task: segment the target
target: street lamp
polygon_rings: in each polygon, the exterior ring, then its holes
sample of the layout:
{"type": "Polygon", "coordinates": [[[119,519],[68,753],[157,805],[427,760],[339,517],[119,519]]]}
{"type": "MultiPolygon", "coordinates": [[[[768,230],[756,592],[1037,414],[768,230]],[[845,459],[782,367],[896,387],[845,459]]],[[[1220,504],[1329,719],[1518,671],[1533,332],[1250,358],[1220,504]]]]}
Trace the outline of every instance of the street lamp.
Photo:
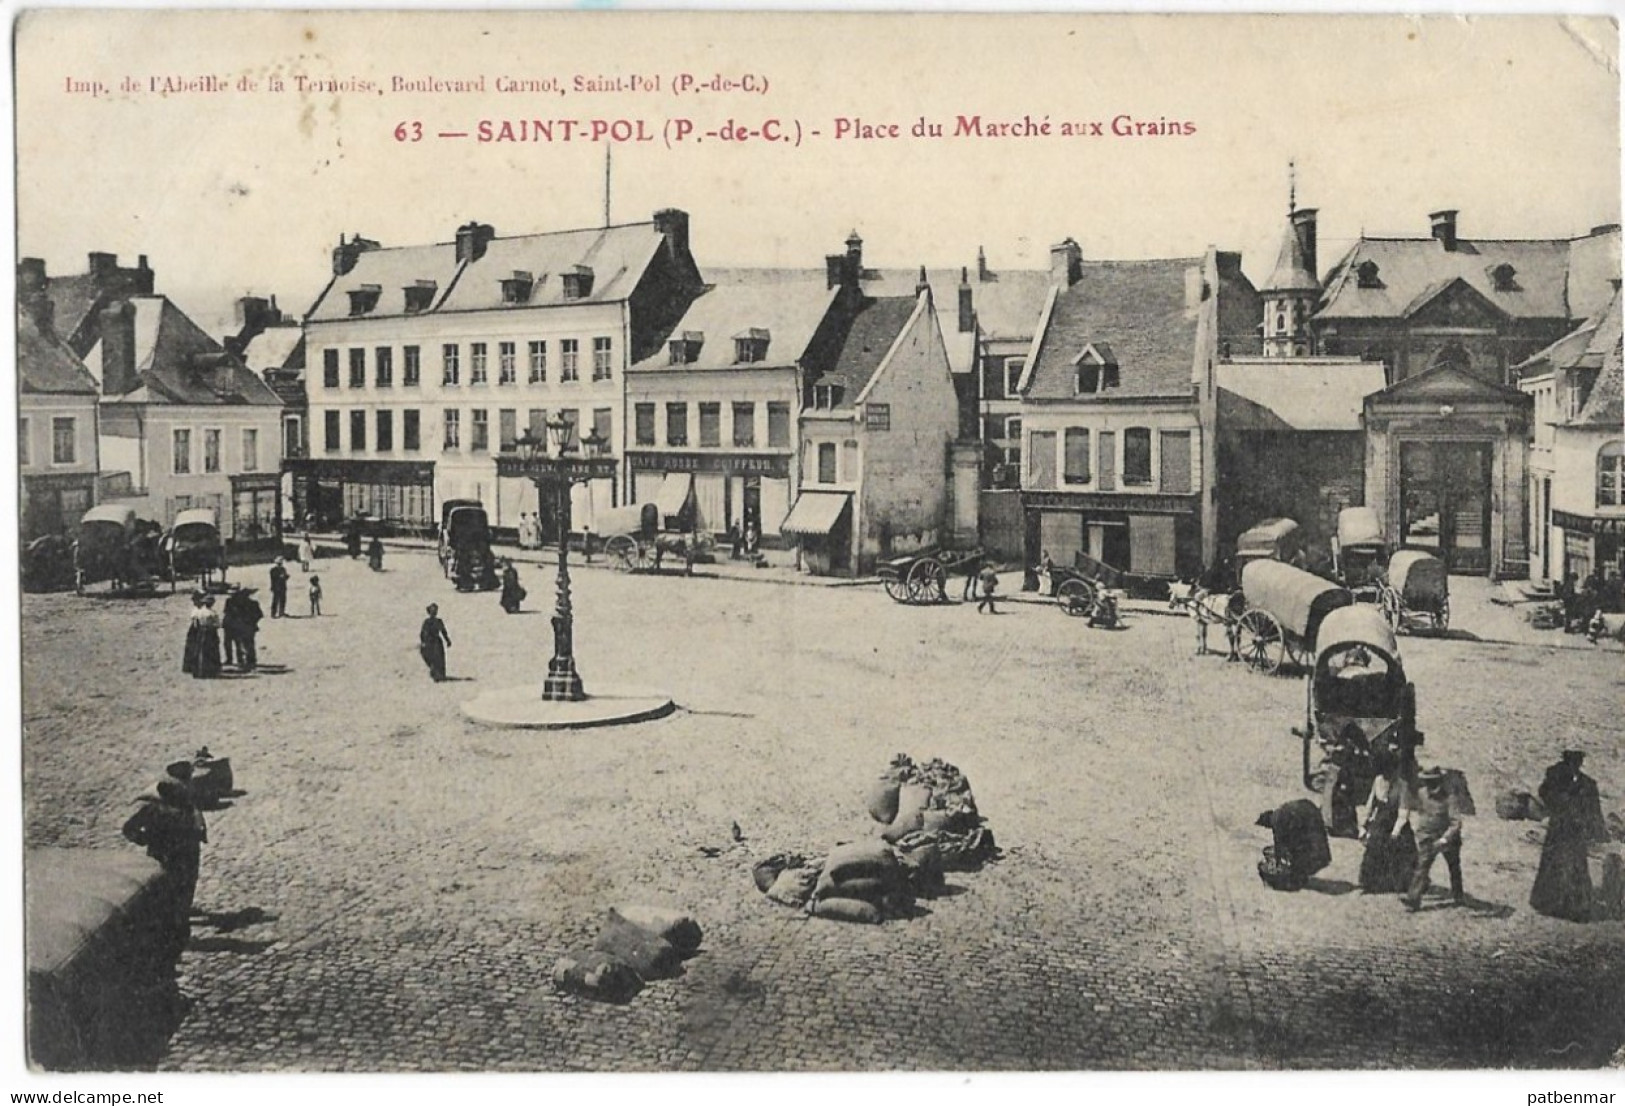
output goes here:
{"type": "MultiPolygon", "coordinates": [[[[554,637],[554,655],[549,662],[542,695],[543,701],[584,701],[586,695],[573,658],[573,622],[568,565],[568,536],[570,532],[570,491],[573,481],[562,469],[550,470],[531,467],[529,475],[537,489],[539,502],[545,485],[551,484],[556,497],[559,532],[559,550],[555,613],[551,619],[554,637]]],[[[515,441],[515,446],[528,467],[545,458],[547,441],[552,441],[555,461],[561,461],[572,430],[572,424],[561,417],[546,421],[546,440],[528,430],[515,441]]]]}

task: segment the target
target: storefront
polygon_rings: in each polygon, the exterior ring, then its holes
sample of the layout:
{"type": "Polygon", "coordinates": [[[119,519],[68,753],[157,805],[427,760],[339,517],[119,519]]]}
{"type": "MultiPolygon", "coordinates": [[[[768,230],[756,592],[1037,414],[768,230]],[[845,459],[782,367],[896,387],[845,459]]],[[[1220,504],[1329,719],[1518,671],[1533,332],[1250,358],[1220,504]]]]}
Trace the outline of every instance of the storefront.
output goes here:
{"type": "Polygon", "coordinates": [[[1036,566],[1046,552],[1055,565],[1071,566],[1077,553],[1083,552],[1114,568],[1144,576],[1193,578],[1201,572],[1201,533],[1198,495],[1092,493],[1052,491],[1026,491],[1021,493],[1025,530],[1025,561],[1036,566]]]}
{"type": "Polygon", "coordinates": [[[1552,510],[1552,525],[1563,532],[1563,573],[1572,573],[1582,581],[1594,571],[1600,571],[1605,578],[1625,578],[1625,517],[1591,517],[1560,510],[1552,510]]]}
{"type": "Polygon", "coordinates": [[[755,526],[763,537],[763,545],[776,546],[785,520],[790,513],[790,458],[788,454],[633,452],[628,454],[632,503],[658,502],[664,514],[687,510],[694,528],[721,536],[737,524],[743,532],[755,526]]]}
{"type": "Polygon", "coordinates": [[[799,542],[801,566],[812,575],[838,575],[850,572],[852,565],[852,494],[847,492],[819,491],[802,491],[780,528],[786,540],[799,542]]]}
{"type": "Polygon", "coordinates": [[[565,459],[541,458],[528,462],[514,454],[497,457],[496,470],[500,515],[491,519],[492,526],[508,530],[516,529],[521,513],[535,513],[540,527],[540,539],[543,544],[557,544],[560,529],[559,502],[556,490],[549,494],[539,491],[532,474],[554,474],[570,480],[571,534],[597,533],[603,537],[598,518],[617,506],[616,483],[618,463],[614,457],[588,457],[569,455],[565,459]]]}
{"type": "Polygon", "coordinates": [[[231,478],[232,499],[230,527],[226,537],[235,544],[245,545],[280,541],[282,529],[281,498],[281,476],[277,473],[234,474],[231,478]]]}
{"type": "Polygon", "coordinates": [[[284,462],[284,471],[292,476],[292,497],[295,517],[303,526],[319,530],[336,530],[344,520],[362,515],[371,516],[391,532],[433,533],[437,527],[434,487],[435,463],[364,460],[291,459],[284,462]]]}

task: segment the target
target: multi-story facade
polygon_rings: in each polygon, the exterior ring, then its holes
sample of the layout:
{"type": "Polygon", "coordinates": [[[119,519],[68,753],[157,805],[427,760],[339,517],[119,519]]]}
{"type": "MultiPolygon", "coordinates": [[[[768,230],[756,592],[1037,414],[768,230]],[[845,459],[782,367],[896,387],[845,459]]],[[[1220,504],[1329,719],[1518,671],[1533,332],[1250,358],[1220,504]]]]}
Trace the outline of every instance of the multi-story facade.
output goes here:
{"type": "Polygon", "coordinates": [[[1625,573],[1625,402],[1621,397],[1621,301],[1617,284],[1610,304],[1575,331],[1520,365],[1520,388],[1534,400],[1528,490],[1531,579],[1560,582],[1569,572],[1583,580],[1595,570],[1616,579],[1625,573]]]}
{"type": "Polygon", "coordinates": [[[1057,564],[1069,564],[1080,550],[1122,570],[1151,575],[1195,574],[1214,551],[1205,503],[1212,469],[1203,403],[1210,401],[1213,368],[1224,342],[1248,340],[1254,330],[1251,322],[1232,339],[1224,331],[1238,315],[1221,307],[1232,296],[1256,302],[1256,294],[1239,269],[1239,256],[1210,251],[1203,257],[1138,261],[1084,261],[1071,239],[1054,248],[1059,279],[1049,294],[1019,386],[1023,402],[1022,500],[1027,564],[1036,564],[1046,552],[1057,564]]]}
{"type": "MultiPolygon", "coordinates": [[[[473,223],[460,227],[452,243],[388,249],[359,238],[334,252],[334,277],[306,317],[305,370],[311,458],[292,464],[298,508],[326,524],[362,513],[405,528],[430,528],[437,520],[437,503],[453,498],[479,499],[497,526],[515,527],[521,512],[541,512],[545,529],[553,527],[551,503],[540,503],[529,480],[498,477],[495,459],[528,430],[545,436],[544,422],[560,416],[575,425],[571,449],[591,440],[617,466],[626,449],[626,369],[656,350],[702,285],[689,249],[687,214],[665,209],[647,223],[502,238],[489,226],[473,223]]],[[[573,518],[578,528],[591,527],[594,511],[618,504],[624,492],[617,477],[607,476],[576,487],[573,518]]]]}
{"type": "Polygon", "coordinates": [[[51,328],[42,282],[32,288],[21,286],[17,315],[18,421],[18,459],[21,482],[20,536],[24,543],[47,534],[72,533],[82,515],[96,503],[99,466],[98,441],[98,391],[95,379],[83,363],[51,328]]]}

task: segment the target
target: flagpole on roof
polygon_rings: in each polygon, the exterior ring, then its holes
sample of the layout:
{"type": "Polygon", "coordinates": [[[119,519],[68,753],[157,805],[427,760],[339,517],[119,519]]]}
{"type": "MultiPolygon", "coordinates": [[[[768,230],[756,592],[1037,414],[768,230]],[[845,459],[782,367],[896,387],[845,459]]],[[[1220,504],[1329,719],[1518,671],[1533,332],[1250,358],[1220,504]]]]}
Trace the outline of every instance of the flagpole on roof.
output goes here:
{"type": "Polygon", "coordinates": [[[611,144],[605,144],[604,193],[604,227],[608,228],[611,224],[611,144]]]}

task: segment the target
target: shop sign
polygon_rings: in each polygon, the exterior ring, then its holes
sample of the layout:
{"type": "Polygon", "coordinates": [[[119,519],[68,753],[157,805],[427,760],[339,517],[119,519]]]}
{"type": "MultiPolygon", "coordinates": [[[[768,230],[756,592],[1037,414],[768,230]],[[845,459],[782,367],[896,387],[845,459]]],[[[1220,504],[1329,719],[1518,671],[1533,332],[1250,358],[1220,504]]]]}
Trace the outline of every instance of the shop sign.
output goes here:
{"type": "Polygon", "coordinates": [[[785,478],[789,477],[790,459],[787,455],[763,455],[757,454],[628,452],[627,457],[629,466],[636,471],[659,471],[669,473],[724,473],[740,475],[757,475],[785,478]]]}
{"type": "Polygon", "coordinates": [[[1625,536],[1625,518],[1593,518],[1554,509],[1552,513],[1552,523],[1565,531],[1587,533],[1597,535],[1625,536]]]}

